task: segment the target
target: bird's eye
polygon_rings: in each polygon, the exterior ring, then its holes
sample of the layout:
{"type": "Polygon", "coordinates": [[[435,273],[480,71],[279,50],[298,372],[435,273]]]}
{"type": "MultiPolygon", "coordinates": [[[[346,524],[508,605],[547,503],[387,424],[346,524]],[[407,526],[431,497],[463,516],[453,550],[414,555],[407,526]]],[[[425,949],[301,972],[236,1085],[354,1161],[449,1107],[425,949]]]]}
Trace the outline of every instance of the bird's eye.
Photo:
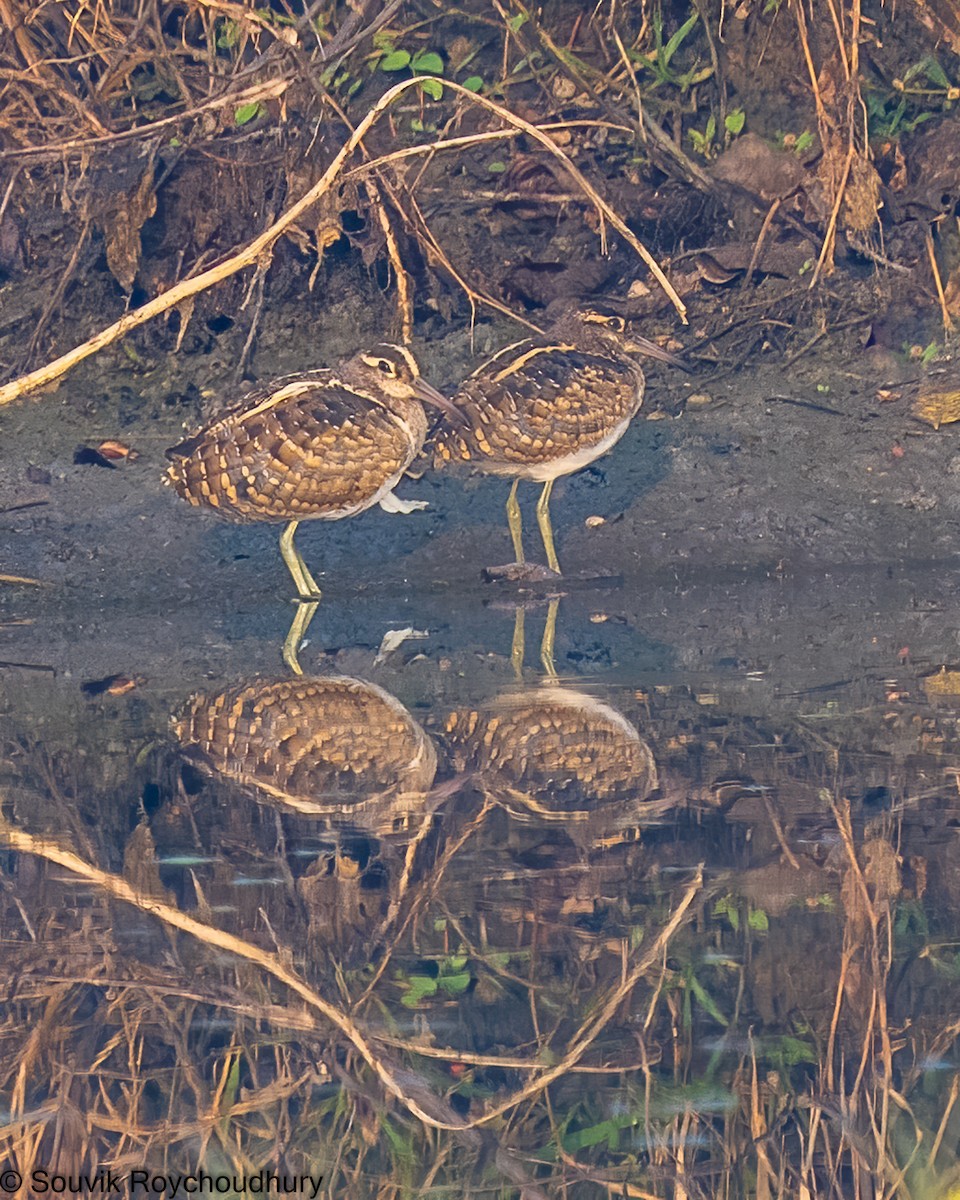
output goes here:
{"type": "Polygon", "coordinates": [[[380,359],[377,365],[380,371],[385,374],[396,374],[394,365],[388,359],[380,359]]]}
{"type": "Polygon", "coordinates": [[[623,318],[619,316],[613,316],[608,319],[609,326],[615,331],[622,334],[625,330],[625,322],[623,318]]]}

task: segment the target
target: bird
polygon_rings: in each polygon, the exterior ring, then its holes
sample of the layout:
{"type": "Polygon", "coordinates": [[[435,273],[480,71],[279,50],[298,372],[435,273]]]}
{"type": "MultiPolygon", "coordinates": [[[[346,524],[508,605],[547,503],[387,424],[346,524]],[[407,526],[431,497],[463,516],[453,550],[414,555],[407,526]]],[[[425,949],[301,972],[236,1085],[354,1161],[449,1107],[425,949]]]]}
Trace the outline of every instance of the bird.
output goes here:
{"type": "Polygon", "coordinates": [[[284,375],[251,391],[237,403],[222,410],[190,436],[165,452],[170,462],[165,479],[191,505],[207,507],[230,521],[285,523],[279,546],[301,601],[318,601],[321,592],[293,541],[299,523],[306,519],[335,520],[355,515],[377,504],[389,512],[410,512],[426,504],[399,500],[392,491],[423,446],[428,427],[423,401],[442,409],[454,424],[457,416],[449,400],[422,378],[414,355],[404,346],[381,343],[341,361],[336,367],[284,375]]]}
{"type": "Polygon", "coordinates": [[[258,679],[212,694],[202,692],[192,696],[171,724],[184,753],[207,775],[227,781],[264,804],[279,804],[309,816],[344,818],[388,832],[395,829],[405,813],[423,813],[437,770],[437,753],[431,740],[398,699],[369,681],[335,675],[289,679],[258,679]]]}
{"type": "Polygon", "coordinates": [[[628,333],[625,318],[602,303],[565,303],[545,335],[526,339],[503,348],[465,379],[451,400],[459,416],[457,423],[443,421],[434,441],[434,464],[467,463],[485,473],[514,478],[507,504],[507,517],[517,564],[525,564],[517,490],[521,478],[543,483],[537,507],[537,519],[550,570],[560,575],[549,510],[550,493],[557,478],[580,470],[611,449],[620,440],[642,403],[646,378],[634,355],[643,354],[688,370],[683,361],[646,338],[628,333]]]}
{"type": "Polygon", "coordinates": [[[444,734],[455,771],[472,772],[480,788],[516,819],[546,825],[563,823],[568,829],[589,832],[589,840],[615,841],[617,829],[635,825],[637,815],[660,812],[658,767],[649,744],[618,710],[594,697],[551,682],[537,687],[506,692],[482,708],[457,710],[445,717],[444,734]]]}

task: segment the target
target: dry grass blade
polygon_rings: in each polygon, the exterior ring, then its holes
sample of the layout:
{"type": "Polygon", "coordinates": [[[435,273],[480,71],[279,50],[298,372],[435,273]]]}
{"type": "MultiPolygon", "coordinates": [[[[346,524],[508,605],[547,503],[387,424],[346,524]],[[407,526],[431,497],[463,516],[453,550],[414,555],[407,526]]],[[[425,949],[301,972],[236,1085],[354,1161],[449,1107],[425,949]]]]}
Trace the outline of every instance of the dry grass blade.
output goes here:
{"type": "Polygon", "coordinates": [[[375,1051],[371,1040],[348,1014],[322,997],[282,961],[280,954],[271,954],[241,938],[191,917],[164,901],[139,892],[123,878],[92,865],[73,852],[17,828],[0,818],[0,840],[12,849],[41,858],[70,871],[110,895],[207,944],[252,963],[284,985],[333,1026],[352,1044],[389,1094],[406,1107],[412,1115],[429,1127],[445,1130],[467,1130],[484,1125],[538,1095],[577,1064],[614,1015],[619,1005],[662,954],[703,885],[702,867],[698,871],[661,931],[575,1036],[568,1052],[554,1065],[544,1069],[494,1107],[463,1123],[439,1118],[424,1109],[421,1103],[401,1084],[394,1071],[375,1051]]]}

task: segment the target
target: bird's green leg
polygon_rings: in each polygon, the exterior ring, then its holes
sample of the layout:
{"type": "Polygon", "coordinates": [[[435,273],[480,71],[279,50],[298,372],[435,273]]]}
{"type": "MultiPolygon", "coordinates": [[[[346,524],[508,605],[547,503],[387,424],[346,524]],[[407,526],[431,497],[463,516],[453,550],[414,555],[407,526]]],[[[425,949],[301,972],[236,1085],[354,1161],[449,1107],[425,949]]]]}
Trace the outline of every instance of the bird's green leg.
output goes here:
{"type": "Polygon", "coordinates": [[[545,673],[551,679],[558,678],[555,663],[555,640],[557,619],[560,600],[558,596],[550,599],[541,644],[541,660],[545,673]]]}
{"type": "Polygon", "coordinates": [[[318,600],[321,595],[321,590],[310,573],[302,557],[294,544],[294,536],[299,524],[299,520],[293,520],[287,525],[280,538],[280,548],[283,559],[292,577],[300,599],[306,601],[318,600]]]}
{"type": "Polygon", "coordinates": [[[298,652],[310,623],[318,607],[318,601],[297,602],[295,615],[283,645],[283,661],[294,674],[299,676],[303,674],[298,657],[298,652]]]}
{"type": "Polygon", "coordinates": [[[549,500],[553,485],[553,480],[546,480],[536,507],[537,519],[547,556],[548,566],[559,575],[560,569],[555,550],[552,528],[549,510],[549,500]]]}
{"type": "Polygon", "coordinates": [[[525,562],[522,540],[522,527],[521,512],[517,497],[519,478],[515,479],[511,488],[506,507],[507,517],[515,554],[515,561],[521,565],[525,562]]]}
{"type": "Polygon", "coordinates": [[[522,605],[517,605],[515,612],[515,621],[511,652],[511,657],[514,673],[518,681],[522,682],[525,638],[525,612],[522,605]]]}

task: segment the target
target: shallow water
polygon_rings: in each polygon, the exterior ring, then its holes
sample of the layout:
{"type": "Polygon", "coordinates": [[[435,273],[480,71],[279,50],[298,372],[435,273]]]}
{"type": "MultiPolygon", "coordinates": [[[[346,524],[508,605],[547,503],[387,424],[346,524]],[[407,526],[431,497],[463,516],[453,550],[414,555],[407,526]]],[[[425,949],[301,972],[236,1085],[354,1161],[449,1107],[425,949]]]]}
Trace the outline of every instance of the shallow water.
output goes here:
{"type": "Polygon", "coordinates": [[[258,1172],[323,1177],[320,1194],[505,1194],[652,1195],[866,1195],[873,1186],[933,1196],[956,1167],[957,877],[960,676],[933,673],[949,657],[954,570],[898,566],[780,576],[757,572],[635,588],[574,580],[554,603],[501,585],[331,589],[306,632],[298,679],[279,660],[291,605],[256,593],[155,613],[117,594],[101,594],[81,627],[62,595],[8,592],[3,630],[4,941],[11,980],[3,1005],[7,1066],[20,1065],[4,1137],[15,1170],[101,1168],[159,1173],[208,1171],[232,1194],[258,1190],[258,1172]],[[541,658],[541,636],[556,615],[555,678],[541,658]]]}

